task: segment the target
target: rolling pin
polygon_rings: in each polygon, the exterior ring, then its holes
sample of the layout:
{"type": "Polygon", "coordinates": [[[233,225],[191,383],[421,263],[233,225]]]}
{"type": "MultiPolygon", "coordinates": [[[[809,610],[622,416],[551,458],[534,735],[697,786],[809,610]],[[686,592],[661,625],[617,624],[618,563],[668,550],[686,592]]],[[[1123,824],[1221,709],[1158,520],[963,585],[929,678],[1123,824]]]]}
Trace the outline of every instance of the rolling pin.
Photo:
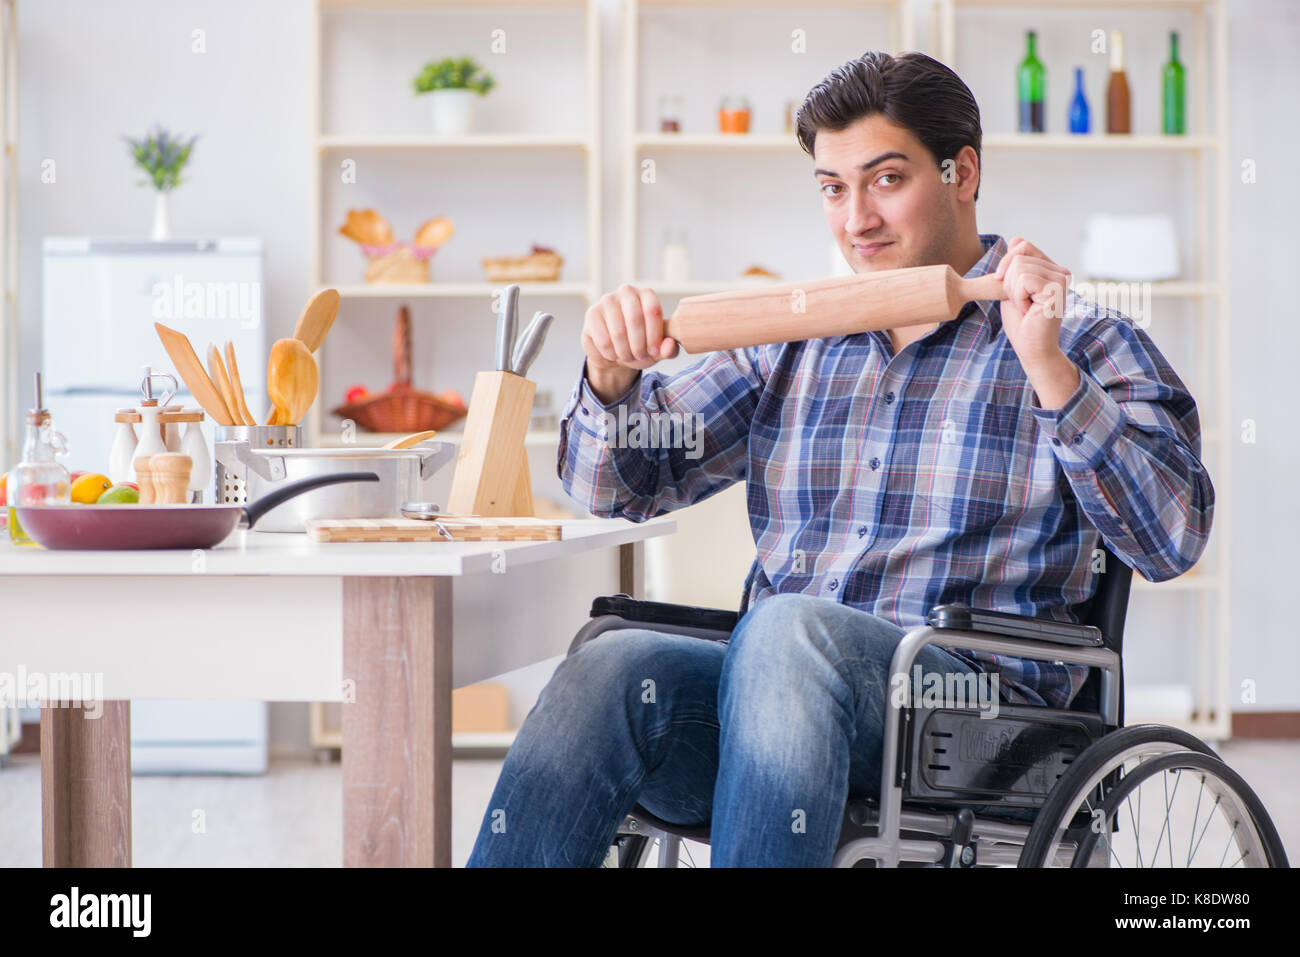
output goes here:
{"type": "Polygon", "coordinates": [[[676,340],[687,354],[942,322],[954,318],[966,301],[1003,299],[1003,280],[992,274],[970,280],[958,275],[951,266],[943,264],[897,269],[693,296],[680,299],[676,312],[665,321],[665,335],[676,340]]]}

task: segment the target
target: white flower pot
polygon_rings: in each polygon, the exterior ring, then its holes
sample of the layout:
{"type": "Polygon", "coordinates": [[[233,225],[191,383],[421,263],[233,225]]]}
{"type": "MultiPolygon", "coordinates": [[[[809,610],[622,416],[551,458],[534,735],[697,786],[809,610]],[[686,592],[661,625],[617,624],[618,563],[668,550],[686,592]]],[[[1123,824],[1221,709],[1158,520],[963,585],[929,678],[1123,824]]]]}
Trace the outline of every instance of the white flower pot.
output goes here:
{"type": "Polygon", "coordinates": [[[431,115],[435,134],[442,136],[455,136],[468,134],[472,128],[474,100],[479,94],[472,90],[464,89],[433,90],[423,95],[430,101],[431,115]]]}
{"type": "Polygon", "coordinates": [[[165,240],[170,238],[170,228],[168,212],[167,193],[158,190],[155,194],[153,226],[151,236],[152,240],[165,240]]]}

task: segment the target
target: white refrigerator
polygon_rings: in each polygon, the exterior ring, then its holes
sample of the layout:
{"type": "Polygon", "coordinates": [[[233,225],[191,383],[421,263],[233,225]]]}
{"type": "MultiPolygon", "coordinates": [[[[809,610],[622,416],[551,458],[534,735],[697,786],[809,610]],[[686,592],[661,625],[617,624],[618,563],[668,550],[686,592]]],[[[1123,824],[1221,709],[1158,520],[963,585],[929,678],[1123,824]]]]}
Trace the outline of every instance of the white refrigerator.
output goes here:
{"type": "MultiPolygon", "coordinates": [[[[107,473],[116,408],[138,406],[144,365],[177,376],[179,390],[174,401],[189,406],[198,405],[179,377],[154,328],[154,321],[186,333],[205,366],[207,345],[233,343],[246,396],[256,415],[264,406],[268,346],[263,321],[261,240],[256,238],[151,240],[50,236],[43,243],[42,393],[56,428],[67,437],[70,453],[63,461],[68,468],[107,473]]],[[[265,702],[133,701],[131,711],[132,771],[147,773],[263,773],[267,763],[267,710],[265,702]]],[[[205,418],[202,431],[212,450],[213,422],[205,418]]],[[[154,380],[155,397],[162,398],[162,382],[154,380]]],[[[205,504],[213,501],[211,487],[202,497],[205,504]]]]}

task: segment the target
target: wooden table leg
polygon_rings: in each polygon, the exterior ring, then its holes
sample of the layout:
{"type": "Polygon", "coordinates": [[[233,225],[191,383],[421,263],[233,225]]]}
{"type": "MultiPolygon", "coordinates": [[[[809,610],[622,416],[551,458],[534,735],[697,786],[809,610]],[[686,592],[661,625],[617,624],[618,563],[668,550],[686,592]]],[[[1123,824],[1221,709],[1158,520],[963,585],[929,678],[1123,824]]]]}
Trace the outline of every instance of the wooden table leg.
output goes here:
{"type": "Polygon", "coordinates": [[[343,582],[343,660],[345,685],[342,712],[343,838],[344,866],[451,866],[451,737],[452,579],[448,577],[348,577],[343,582]]]}
{"type": "Polygon", "coordinates": [[[103,701],[101,715],[91,718],[83,706],[42,706],[40,730],[42,792],[43,865],[47,867],[131,867],[131,793],[129,701],[103,701]]]}

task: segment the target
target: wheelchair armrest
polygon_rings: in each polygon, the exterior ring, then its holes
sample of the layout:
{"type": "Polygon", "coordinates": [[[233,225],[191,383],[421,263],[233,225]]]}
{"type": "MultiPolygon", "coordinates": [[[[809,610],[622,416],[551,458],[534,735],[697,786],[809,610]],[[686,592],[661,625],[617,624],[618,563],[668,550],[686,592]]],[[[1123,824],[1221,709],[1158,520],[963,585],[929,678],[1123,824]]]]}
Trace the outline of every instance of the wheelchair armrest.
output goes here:
{"type": "Polygon", "coordinates": [[[952,603],[933,607],[927,619],[927,624],[938,630],[953,629],[994,634],[1071,646],[1100,647],[1104,645],[1104,636],[1096,626],[1056,621],[1009,613],[970,608],[966,603],[952,603]]]}
{"type": "Polygon", "coordinates": [[[661,624],[687,627],[704,630],[730,633],[735,628],[740,616],[736,611],[633,599],[625,594],[621,593],[617,595],[597,597],[593,602],[590,616],[594,618],[605,615],[615,615],[637,624],[652,625],[661,624]]]}

